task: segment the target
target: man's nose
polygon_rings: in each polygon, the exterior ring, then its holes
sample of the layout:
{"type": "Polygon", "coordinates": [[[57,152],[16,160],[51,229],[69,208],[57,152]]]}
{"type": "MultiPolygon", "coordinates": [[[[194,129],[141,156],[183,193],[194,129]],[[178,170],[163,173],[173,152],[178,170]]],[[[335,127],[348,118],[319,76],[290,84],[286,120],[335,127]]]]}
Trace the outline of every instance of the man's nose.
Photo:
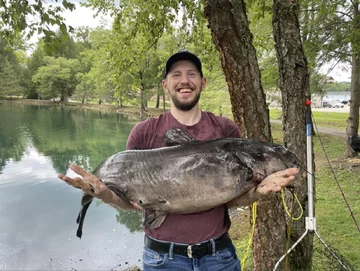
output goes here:
{"type": "Polygon", "coordinates": [[[180,78],[180,83],[186,83],[190,82],[189,76],[186,74],[182,74],[180,78]]]}

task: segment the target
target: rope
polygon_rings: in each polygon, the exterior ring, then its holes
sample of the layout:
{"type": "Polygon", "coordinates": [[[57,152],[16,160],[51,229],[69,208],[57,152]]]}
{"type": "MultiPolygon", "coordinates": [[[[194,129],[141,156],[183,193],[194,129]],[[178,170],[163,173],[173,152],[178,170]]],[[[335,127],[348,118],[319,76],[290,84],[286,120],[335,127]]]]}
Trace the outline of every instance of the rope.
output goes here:
{"type": "Polygon", "coordinates": [[[294,192],[293,194],[295,199],[297,203],[300,208],[301,212],[299,216],[296,218],[294,218],[290,212],[289,212],[285,202],[284,191],[284,189],[282,189],[281,192],[282,200],[285,211],[289,217],[293,220],[298,220],[303,216],[303,212],[304,212],[301,204],[296,194],[294,192]]]}
{"type": "MultiPolygon", "coordinates": [[[[246,259],[248,258],[250,253],[250,249],[252,242],[255,230],[255,226],[257,213],[257,204],[255,201],[252,205],[252,229],[250,235],[250,236],[247,247],[245,251],[245,253],[243,259],[241,260],[241,264],[242,268],[244,267],[246,259]]],[[[242,270],[244,270],[243,268],[242,270]]]]}
{"type": "MultiPolygon", "coordinates": [[[[294,201],[292,201],[290,213],[288,212],[287,207],[285,201],[284,193],[284,189],[282,189],[281,192],[282,196],[282,200],[284,207],[285,211],[289,216],[291,219],[289,223],[289,225],[287,233],[286,250],[284,251],[289,251],[291,232],[292,230],[293,220],[295,220],[292,215],[293,215],[294,207],[294,201]]],[[[290,270],[289,266],[288,255],[287,253],[285,260],[285,270],[288,271],[290,270]]],[[[302,216],[303,210],[301,213],[301,214],[296,220],[300,218],[302,216]]],[[[296,194],[292,192],[292,193],[296,199],[297,199],[296,194]]],[[[298,201],[298,199],[297,201],[301,209],[302,210],[302,208],[298,201]]]]}

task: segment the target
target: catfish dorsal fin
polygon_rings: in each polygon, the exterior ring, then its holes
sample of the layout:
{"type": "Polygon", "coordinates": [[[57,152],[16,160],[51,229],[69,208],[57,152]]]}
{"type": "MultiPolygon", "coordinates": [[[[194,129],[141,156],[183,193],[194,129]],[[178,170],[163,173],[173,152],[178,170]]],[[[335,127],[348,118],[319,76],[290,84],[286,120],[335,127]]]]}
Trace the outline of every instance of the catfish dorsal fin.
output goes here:
{"type": "Polygon", "coordinates": [[[166,144],[166,146],[171,146],[185,144],[187,143],[196,141],[196,139],[194,138],[184,130],[181,128],[172,128],[174,129],[170,129],[165,133],[164,140],[166,144]]]}

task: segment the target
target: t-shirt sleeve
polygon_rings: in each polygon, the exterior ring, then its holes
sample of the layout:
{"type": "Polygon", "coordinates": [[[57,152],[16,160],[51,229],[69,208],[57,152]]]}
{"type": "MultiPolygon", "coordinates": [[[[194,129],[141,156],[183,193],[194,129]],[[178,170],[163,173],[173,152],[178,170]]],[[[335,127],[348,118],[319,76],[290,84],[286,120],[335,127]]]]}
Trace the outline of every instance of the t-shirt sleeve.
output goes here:
{"type": "Polygon", "coordinates": [[[225,125],[226,137],[239,138],[241,137],[240,133],[240,129],[239,128],[236,124],[236,123],[228,119],[226,119],[225,125]]]}
{"type": "Polygon", "coordinates": [[[139,137],[139,133],[138,130],[140,130],[139,123],[135,125],[131,131],[128,137],[126,145],[126,150],[134,150],[139,149],[140,145],[139,147],[141,141],[139,137]]]}
{"type": "Polygon", "coordinates": [[[135,150],[148,149],[149,142],[149,138],[148,133],[149,135],[149,130],[151,130],[151,124],[149,120],[147,120],[138,123],[134,126],[129,135],[126,146],[126,150],[135,150]]]}

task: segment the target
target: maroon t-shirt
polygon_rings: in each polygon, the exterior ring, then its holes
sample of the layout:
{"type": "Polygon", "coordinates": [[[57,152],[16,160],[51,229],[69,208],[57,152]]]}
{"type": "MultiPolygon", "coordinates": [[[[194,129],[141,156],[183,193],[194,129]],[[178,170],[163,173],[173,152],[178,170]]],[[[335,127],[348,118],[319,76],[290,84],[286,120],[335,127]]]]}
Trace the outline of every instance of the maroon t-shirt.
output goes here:
{"type": "MultiPolygon", "coordinates": [[[[232,121],[226,118],[217,116],[211,113],[202,111],[200,121],[192,126],[183,125],[176,120],[170,112],[162,114],[157,118],[150,118],[135,125],[129,136],[127,143],[127,150],[138,149],[151,149],[165,146],[164,137],[166,131],[172,128],[182,128],[193,137],[198,140],[204,140],[225,137],[232,137],[236,138],[240,137],[240,132],[238,126],[232,121]]],[[[154,238],[160,240],[186,244],[195,244],[221,235],[228,231],[230,224],[225,204],[224,205],[205,211],[189,214],[169,214],[163,223],[160,227],[152,230],[145,229],[145,233],[154,238]]]]}

